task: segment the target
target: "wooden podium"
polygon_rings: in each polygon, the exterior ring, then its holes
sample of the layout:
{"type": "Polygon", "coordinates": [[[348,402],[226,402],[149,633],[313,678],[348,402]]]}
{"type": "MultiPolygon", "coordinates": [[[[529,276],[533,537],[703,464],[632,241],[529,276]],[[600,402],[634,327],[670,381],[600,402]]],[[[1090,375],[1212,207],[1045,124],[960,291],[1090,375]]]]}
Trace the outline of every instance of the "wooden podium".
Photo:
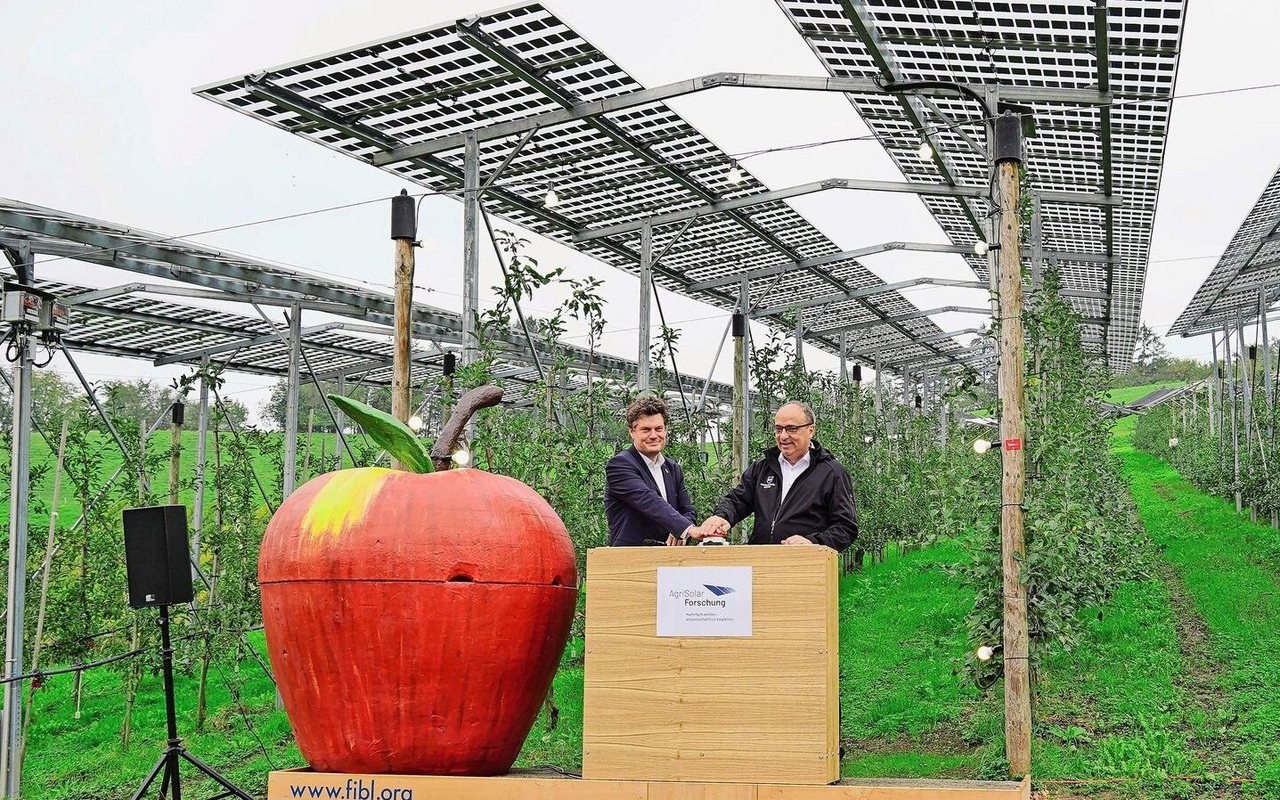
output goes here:
{"type": "Polygon", "coordinates": [[[823,786],[839,778],[837,554],[826,547],[762,546],[709,546],[670,548],[600,548],[588,552],[583,774],[588,779],[802,784],[823,786]],[[745,595],[748,603],[732,606],[745,595]]]}

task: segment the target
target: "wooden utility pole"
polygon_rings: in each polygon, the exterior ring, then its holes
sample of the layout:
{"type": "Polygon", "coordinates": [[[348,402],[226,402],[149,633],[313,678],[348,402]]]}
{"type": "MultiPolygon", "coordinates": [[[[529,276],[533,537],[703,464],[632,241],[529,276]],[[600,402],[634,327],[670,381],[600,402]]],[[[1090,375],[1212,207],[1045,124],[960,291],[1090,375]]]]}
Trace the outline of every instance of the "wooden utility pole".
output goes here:
{"type": "Polygon", "coordinates": [[[169,485],[169,504],[174,505],[178,504],[179,489],[182,427],[184,423],[184,405],[180,402],[174,402],[171,407],[171,442],[168,487],[169,485]]]}
{"type": "MultiPolygon", "coordinates": [[[[407,422],[412,412],[410,401],[410,369],[412,296],[415,265],[416,215],[415,202],[403,189],[400,194],[392,199],[392,229],[391,238],[395,241],[394,296],[393,326],[394,330],[392,402],[392,415],[402,422],[407,422]]],[[[399,463],[393,459],[392,468],[399,468],[399,463]]]]}
{"type": "Polygon", "coordinates": [[[995,149],[998,265],[1000,350],[999,359],[999,388],[1002,448],[1001,518],[1004,622],[1003,629],[1006,755],[1012,776],[1023,776],[1030,772],[1031,726],[1027,589],[1020,578],[1021,565],[1025,560],[1023,495],[1024,491],[1024,337],[1022,319],[1022,287],[1019,239],[1020,226],[1019,169],[1022,162],[1021,119],[1007,112],[995,121],[995,149]]]}

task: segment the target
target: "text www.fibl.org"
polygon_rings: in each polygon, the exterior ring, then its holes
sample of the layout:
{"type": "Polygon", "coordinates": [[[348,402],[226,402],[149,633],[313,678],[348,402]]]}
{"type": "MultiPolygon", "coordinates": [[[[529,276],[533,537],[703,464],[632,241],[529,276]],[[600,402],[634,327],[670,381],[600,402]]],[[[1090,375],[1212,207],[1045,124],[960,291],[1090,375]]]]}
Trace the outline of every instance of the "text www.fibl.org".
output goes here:
{"type": "Polygon", "coordinates": [[[289,788],[292,798],[314,798],[328,800],[413,800],[413,788],[384,787],[380,789],[372,779],[367,782],[360,778],[349,778],[344,786],[313,786],[290,784],[289,788]]]}

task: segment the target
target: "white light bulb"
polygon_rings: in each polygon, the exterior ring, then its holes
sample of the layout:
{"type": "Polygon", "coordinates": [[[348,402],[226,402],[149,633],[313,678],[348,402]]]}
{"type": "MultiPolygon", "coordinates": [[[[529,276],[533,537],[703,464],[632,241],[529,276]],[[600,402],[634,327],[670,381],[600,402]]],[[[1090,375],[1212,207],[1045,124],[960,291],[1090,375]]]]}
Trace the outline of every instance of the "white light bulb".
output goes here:
{"type": "Polygon", "coordinates": [[[979,240],[974,243],[973,248],[974,254],[981,257],[986,255],[989,251],[989,244],[984,240],[979,240]]]}
{"type": "Polygon", "coordinates": [[[744,179],[744,175],[739,166],[735,163],[731,165],[731,166],[725,178],[732,184],[741,184],[744,179]]]}
{"type": "Polygon", "coordinates": [[[922,140],[916,150],[916,154],[920,160],[925,161],[930,160],[933,155],[933,149],[927,140],[922,140]]]}
{"type": "Polygon", "coordinates": [[[544,198],[544,207],[549,208],[556,206],[561,202],[554,188],[549,188],[544,198]]]}
{"type": "Polygon", "coordinates": [[[471,462],[471,454],[469,450],[462,448],[453,453],[452,458],[453,463],[460,467],[467,467],[471,462]]]}
{"type": "Polygon", "coordinates": [[[993,444],[988,440],[980,438],[975,440],[972,447],[975,453],[979,455],[986,454],[993,444]]]}
{"type": "Polygon", "coordinates": [[[978,647],[976,655],[978,660],[984,662],[990,661],[994,654],[994,649],[986,645],[978,647]]]}
{"type": "Polygon", "coordinates": [[[420,416],[415,414],[410,417],[407,421],[407,424],[410,429],[416,433],[421,431],[424,425],[424,421],[420,416]]]}

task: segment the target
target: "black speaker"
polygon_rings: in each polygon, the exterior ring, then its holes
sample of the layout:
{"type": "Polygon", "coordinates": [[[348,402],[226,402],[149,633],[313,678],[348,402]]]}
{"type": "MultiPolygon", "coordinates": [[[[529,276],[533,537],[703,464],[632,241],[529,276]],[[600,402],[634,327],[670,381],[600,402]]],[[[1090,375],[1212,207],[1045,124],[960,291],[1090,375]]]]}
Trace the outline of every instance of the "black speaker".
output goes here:
{"type": "Polygon", "coordinates": [[[123,511],[124,540],[130,605],[134,609],[192,602],[193,594],[185,505],[165,505],[127,509],[123,511]]]}

